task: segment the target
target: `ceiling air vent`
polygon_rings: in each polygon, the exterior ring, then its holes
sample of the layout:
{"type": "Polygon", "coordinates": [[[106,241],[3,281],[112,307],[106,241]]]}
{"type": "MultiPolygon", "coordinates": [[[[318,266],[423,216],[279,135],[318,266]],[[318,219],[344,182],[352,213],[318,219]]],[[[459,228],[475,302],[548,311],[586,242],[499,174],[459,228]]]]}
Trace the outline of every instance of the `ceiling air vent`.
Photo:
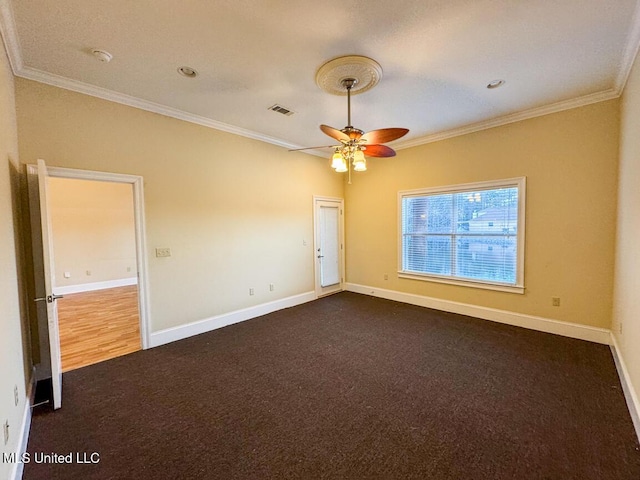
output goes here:
{"type": "Polygon", "coordinates": [[[274,106],[269,107],[269,110],[288,116],[292,116],[295,112],[280,105],[276,104],[272,105],[274,106]]]}

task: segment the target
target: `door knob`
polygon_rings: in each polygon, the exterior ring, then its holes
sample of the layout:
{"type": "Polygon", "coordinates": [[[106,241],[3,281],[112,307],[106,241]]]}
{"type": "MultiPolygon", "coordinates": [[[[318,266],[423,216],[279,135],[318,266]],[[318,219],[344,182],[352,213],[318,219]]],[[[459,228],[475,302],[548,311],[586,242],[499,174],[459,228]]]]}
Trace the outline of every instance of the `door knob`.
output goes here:
{"type": "Polygon", "coordinates": [[[34,302],[45,301],[48,303],[53,303],[55,300],[60,299],[65,297],[62,295],[51,294],[53,295],[48,295],[45,297],[38,298],[34,299],[34,302]]]}

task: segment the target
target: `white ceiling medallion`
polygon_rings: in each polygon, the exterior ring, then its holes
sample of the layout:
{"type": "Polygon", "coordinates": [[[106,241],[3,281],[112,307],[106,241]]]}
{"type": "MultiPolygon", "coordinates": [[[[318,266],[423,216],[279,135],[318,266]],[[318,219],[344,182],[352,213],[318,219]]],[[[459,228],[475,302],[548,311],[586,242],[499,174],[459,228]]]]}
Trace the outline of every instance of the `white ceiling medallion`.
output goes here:
{"type": "Polygon", "coordinates": [[[356,81],[350,91],[351,95],[362,93],[367,91],[374,87],[380,80],[382,76],[382,67],[374,60],[370,58],[362,56],[351,55],[336,58],[329,61],[322,65],[318,70],[316,74],[316,82],[319,87],[326,92],[335,95],[345,96],[347,93],[343,82],[347,79],[353,79],[356,81]]]}

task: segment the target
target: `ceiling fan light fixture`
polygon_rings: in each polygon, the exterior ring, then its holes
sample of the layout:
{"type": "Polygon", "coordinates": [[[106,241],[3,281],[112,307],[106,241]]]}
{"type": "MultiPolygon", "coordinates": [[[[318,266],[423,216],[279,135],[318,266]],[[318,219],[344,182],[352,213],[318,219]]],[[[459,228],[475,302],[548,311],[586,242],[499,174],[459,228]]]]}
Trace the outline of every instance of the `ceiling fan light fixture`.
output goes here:
{"type": "Polygon", "coordinates": [[[362,160],[358,162],[354,162],[354,171],[361,172],[366,171],[367,169],[366,164],[366,160],[362,159],[364,160],[362,160]]]}
{"type": "Polygon", "coordinates": [[[339,162],[335,168],[335,171],[338,173],[343,173],[348,171],[348,168],[347,163],[343,157],[342,160],[340,163],[339,162]]]}
{"type": "Polygon", "coordinates": [[[336,169],[336,170],[344,165],[346,169],[346,163],[344,157],[340,151],[336,150],[332,157],[331,168],[336,169]]]}
{"type": "Polygon", "coordinates": [[[366,160],[364,154],[361,150],[356,150],[358,151],[354,152],[353,161],[354,171],[366,171],[366,160]]]}
{"type": "MultiPolygon", "coordinates": [[[[370,89],[376,85],[382,76],[382,69],[376,61],[364,56],[345,56],[331,60],[320,67],[316,75],[316,81],[319,87],[329,93],[337,95],[345,95],[347,99],[347,126],[340,130],[324,124],[320,124],[320,130],[328,136],[339,142],[339,145],[333,145],[334,152],[330,160],[330,166],[337,172],[348,172],[348,183],[351,184],[351,170],[361,172],[367,170],[365,152],[368,157],[392,157],[396,155],[395,150],[383,144],[397,139],[407,134],[409,130],[405,128],[386,128],[365,132],[351,125],[351,94],[361,93],[370,89]]],[[[289,150],[294,151],[325,147],[308,147],[289,150]]]]}

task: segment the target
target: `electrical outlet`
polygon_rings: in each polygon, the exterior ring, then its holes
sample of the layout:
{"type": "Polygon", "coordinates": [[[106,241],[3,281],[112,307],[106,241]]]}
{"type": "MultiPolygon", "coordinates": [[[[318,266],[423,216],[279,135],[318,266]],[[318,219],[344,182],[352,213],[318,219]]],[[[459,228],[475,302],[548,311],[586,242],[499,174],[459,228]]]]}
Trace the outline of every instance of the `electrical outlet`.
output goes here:
{"type": "Polygon", "coordinates": [[[3,426],[4,438],[4,442],[5,446],[8,442],[9,440],[9,424],[8,420],[6,420],[3,426]]]}
{"type": "Polygon", "coordinates": [[[91,270],[86,270],[86,274],[87,276],[91,276],[92,274],[91,270]]]}
{"type": "Polygon", "coordinates": [[[560,297],[552,297],[552,306],[557,307],[561,306],[560,305],[560,297]]]}
{"type": "Polygon", "coordinates": [[[275,290],[275,286],[272,282],[270,285],[269,283],[269,287],[270,291],[274,291],[275,290]]]}
{"type": "Polygon", "coordinates": [[[18,406],[19,402],[19,394],[18,387],[16,384],[14,387],[14,400],[15,406],[18,406]]]}
{"type": "Polygon", "coordinates": [[[64,272],[63,277],[65,278],[69,278],[71,277],[71,273],[67,271],[68,272],[64,272]]]}
{"type": "Polygon", "coordinates": [[[249,295],[252,296],[253,296],[255,292],[254,293],[254,288],[250,288],[249,291],[249,295]]]}
{"type": "Polygon", "coordinates": [[[388,274],[385,273],[384,276],[384,280],[388,280],[388,274]]]}
{"type": "Polygon", "coordinates": [[[171,250],[172,249],[164,247],[166,248],[157,248],[155,249],[156,255],[156,257],[170,257],[171,255],[171,250]]]}
{"type": "Polygon", "coordinates": [[[623,327],[622,323],[619,323],[618,326],[618,333],[621,334],[623,333],[623,327]]]}

